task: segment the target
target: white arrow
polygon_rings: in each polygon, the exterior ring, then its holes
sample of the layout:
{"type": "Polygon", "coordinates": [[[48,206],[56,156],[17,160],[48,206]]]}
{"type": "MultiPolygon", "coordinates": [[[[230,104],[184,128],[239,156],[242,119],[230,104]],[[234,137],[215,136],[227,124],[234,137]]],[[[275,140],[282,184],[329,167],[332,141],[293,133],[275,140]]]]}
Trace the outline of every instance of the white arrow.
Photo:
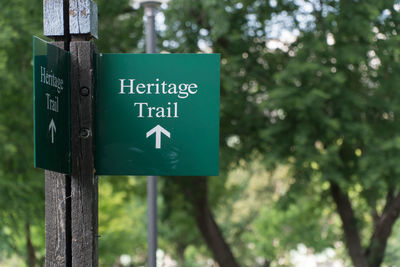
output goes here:
{"type": "Polygon", "coordinates": [[[158,125],[157,125],[146,133],[146,138],[147,138],[155,133],[156,135],[156,142],[155,147],[156,149],[160,149],[161,147],[161,132],[169,138],[170,138],[170,132],[163,128],[162,126],[158,125]]]}
{"type": "Polygon", "coordinates": [[[54,143],[54,134],[56,131],[56,127],[53,119],[51,119],[49,126],[49,131],[51,131],[51,138],[52,136],[51,140],[51,143],[54,143]]]}

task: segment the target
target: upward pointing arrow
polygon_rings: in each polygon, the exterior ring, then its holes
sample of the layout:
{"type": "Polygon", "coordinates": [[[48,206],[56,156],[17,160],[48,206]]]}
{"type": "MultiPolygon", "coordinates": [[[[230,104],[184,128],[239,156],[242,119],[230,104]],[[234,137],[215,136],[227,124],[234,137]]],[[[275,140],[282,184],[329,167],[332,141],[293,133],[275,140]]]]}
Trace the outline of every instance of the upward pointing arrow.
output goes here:
{"type": "Polygon", "coordinates": [[[154,134],[155,132],[156,136],[156,140],[155,147],[156,149],[160,149],[161,147],[161,133],[165,135],[169,138],[170,138],[170,132],[163,128],[162,126],[158,125],[157,125],[146,133],[146,138],[147,138],[154,134]]]}
{"type": "Polygon", "coordinates": [[[51,131],[51,143],[54,143],[54,135],[56,131],[56,127],[53,119],[51,119],[49,126],[49,131],[51,131]]]}

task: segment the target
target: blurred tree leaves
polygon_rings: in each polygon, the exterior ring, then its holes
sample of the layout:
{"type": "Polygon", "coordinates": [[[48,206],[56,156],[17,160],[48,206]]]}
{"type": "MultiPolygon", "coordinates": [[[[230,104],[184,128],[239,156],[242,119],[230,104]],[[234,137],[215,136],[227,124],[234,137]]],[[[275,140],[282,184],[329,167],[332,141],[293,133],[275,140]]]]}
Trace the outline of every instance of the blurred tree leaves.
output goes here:
{"type": "Polygon", "coordinates": [[[44,260],[44,242],[40,236],[44,235],[44,228],[35,226],[44,225],[44,181],[39,171],[32,168],[33,158],[33,152],[32,131],[33,127],[32,114],[32,35],[40,32],[41,15],[41,7],[33,2],[17,1],[0,2],[0,114],[0,235],[5,251],[25,258],[26,252],[26,243],[21,240],[32,239],[33,245],[38,247],[37,255],[39,262],[44,260]],[[31,225],[30,232],[26,231],[26,224],[31,225]],[[39,235],[39,239],[34,236],[39,235]]]}
{"type": "MultiPolygon", "coordinates": [[[[307,191],[316,177],[323,183],[328,182],[328,186],[320,194],[327,195],[331,194],[343,223],[344,235],[354,266],[377,266],[381,263],[387,236],[381,233],[380,226],[390,230],[399,214],[393,213],[394,219],[389,222],[385,217],[389,208],[399,205],[396,200],[392,201],[399,192],[397,159],[400,155],[396,144],[399,128],[396,118],[399,112],[397,102],[399,98],[395,84],[399,78],[388,74],[399,66],[393,47],[387,45],[397,38],[397,25],[393,22],[398,20],[399,14],[393,1],[366,1],[359,3],[348,1],[322,1],[310,3],[309,15],[312,22],[307,28],[298,28],[299,35],[296,41],[287,48],[287,55],[290,57],[281,70],[273,75],[276,85],[263,93],[268,95],[268,100],[260,104],[260,111],[267,113],[264,129],[259,132],[264,141],[262,146],[267,162],[279,161],[290,164],[295,180],[285,198],[297,204],[298,199],[307,191]]],[[[330,198],[326,197],[324,202],[329,206],[330,198]]]]}
{"type": "MultiPolygon", "coordinates": [[[[398,3],[391,1],[324,1],[172,1],[169,9],[165,12],[168,26],[163,44],[166,50],[177,52],[221,52],[221,146],[222,171],[226,170],[242,159],[249,159],[255,150],[262,154],[265,166],[272,168],[280,164],[289,165],[294,179],[287,194],[280,202],[285,203],[279,217],[284,221],[287,213],[297,216],[315,217],[315,222],[311,225],[317,234],[326,218],[323,211],[332,211],[336,205],[344,227],[348,247],[355,266],[380,266],[388,232],[378,237],[383,229],[391,229],[394,221],[386,221],[387,210],[398,206],[398,202],[391,202],[399,192],[398,173],[398,124],[396,118],[398,111],[397,76],[391,74],[398,66],[398,52],[394,47],[397,39],[399,10],[398,3]],[[282,22],[276,30],[271,23],[282,22]],[[285,30],[288,37],[284,40],[285,30]]],[[[307,244],[319,249],[329,244],[316,240],[307,244]]],[[[298,217],[300,222],[305,222],[295,232],[311,223],[298,217]]],[[[342,238],[332,233],[328,235],[338,240],[342,238]]],[[[395,219],[400,215],[395,211],[395,219]]]]}
{"type": "Polygon", "coordinates": [[[100,257],[99,264],[102,266],[111,266],[116,263],[121,255],[133,255],[132,263],[135,265],[145,264],[147,252],[145,244],[147,239],[146,206],[145,200],[140,194],[136,194],[136,191],[141,190],[145,187],[144,183],[139,182],[146,179],[142,177],[137,178],[131,177],[103,177],[100,179],[99,196],[99,253],[100,257]],[[112,182],[116,179],[128,186],[123,189],[114,186],[112,182]]]}

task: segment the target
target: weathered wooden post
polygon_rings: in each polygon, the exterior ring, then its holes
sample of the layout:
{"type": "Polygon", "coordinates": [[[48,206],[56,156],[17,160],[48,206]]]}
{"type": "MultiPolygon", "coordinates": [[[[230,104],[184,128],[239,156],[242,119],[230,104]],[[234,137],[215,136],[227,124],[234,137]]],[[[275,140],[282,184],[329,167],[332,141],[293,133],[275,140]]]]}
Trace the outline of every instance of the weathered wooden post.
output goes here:
{"type": "Polygon", "coordinates": [[[97,6],[92,0],[44,0],[44,34],[54,40],[58,46],[70,51],[71,61],[71,93],[70,97],[71,137],[71,176],[67,175],[46,171],[46,266],[98,266],[98,187],[97,178],[94,174],[94,115],[93,111],[94,101],[94,53],[96,48],[91,40],[97,37],[97,6]]]}
{"type": "MultiPolygon", "coordinates": [[[[45,173],[45,220],[46,242],[46,266],[71,266],[71,217],[70,199],[71,185],[70,176],[55,172],[46,170],[45,173]]],[[[43,0],[43,22],[44,34],[54,40],[54,45],[69,51],[69,17],[68,13],[69,7],[69,2],[60,0],[59,1],[43,0]]]]}

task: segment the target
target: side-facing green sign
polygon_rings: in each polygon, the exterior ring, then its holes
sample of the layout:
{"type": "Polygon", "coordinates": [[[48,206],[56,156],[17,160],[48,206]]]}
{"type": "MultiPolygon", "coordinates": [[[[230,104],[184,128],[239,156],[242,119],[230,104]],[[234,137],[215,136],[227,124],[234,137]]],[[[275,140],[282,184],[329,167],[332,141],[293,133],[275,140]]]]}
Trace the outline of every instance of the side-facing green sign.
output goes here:
{"type": "Polygon", "coordinates": [[[95,154],[95,167],[97,175],[218,175],[219,163],[219,117],[220,59],[218,54],[99,54],[95,106],[95,141],[96,145],[95,154]]]}
{"type": "Polygon", "coordinates": [[[70,102],[70,57],[69,53],[34,36],[33,41],[33,52],[34,56],[33,61],[34,93],[34,131],[35,167],[41,168],[67,174],[70,173],[70,111],[69,112],[70,102]]]}

